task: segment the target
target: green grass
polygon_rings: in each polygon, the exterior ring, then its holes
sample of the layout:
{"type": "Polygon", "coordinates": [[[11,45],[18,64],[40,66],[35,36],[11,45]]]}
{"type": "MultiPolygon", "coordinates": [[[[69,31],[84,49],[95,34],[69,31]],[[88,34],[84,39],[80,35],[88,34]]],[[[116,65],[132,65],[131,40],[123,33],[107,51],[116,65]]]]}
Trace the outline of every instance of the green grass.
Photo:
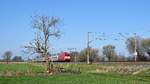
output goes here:
{"type": "MultiPolygon", "coordinates": [[[[150,68],[150,67],[146,66],[144,66],[140,63],[137,64],[133,63],[118,63],[114,64],[116,63],[110,64],[91,64],[89,65],[81,63],[77,64],[71,64],[67,63],[63,64],[64,63],[60,64],[59,64],[55,66],[59,66],[70,69],[77,69],[79,68],[81,72],[85,73],[94,72],[99,72],[97,71],[102,72],[110,72],[108,73],[112,72],[110,73],[123,74],[131,74],[129,75],[133,74],[133,73],[146,68],[150,68]]],[[[148,72],[144,74],[146,74],[149,72],[147,71],[145,72],[148,72]]],[[[149,73],[150,75],[150,70],[149,73]]]]}
{"type": "Polygon", "coordinates": [[[0,84],[149,84],[150,82],[150,80],[142,80],[142,78],[141,77],[131,76],[126,76],[111,74],[77,74],[79,75],[71,74],[58,74],[60,75],[48,76],[38,76],[34,77],[36,76],[31,77],[27,76],[21,77],[0,77],[0,84]]]}
{"type": "Polygon", "coordinates": [[[135,76],[139,76],[144,78],[142,79],[149,79],[150,81],[150,68],[148,68],[142,71],[138,74],[135,76]]]}
{"type": "MultiPolygon", "coordinates": [[[[71,69],[80,68],[82,73],[80,74],[63,73],[54,75],[46,76],[20,76],[4,77],[0,77],[0,84],[150,84],[150,77],[146,75],[150,74],[150,69],[147,69],[147,70],[140,73],[136,75],[127,75],[112,73],[103,73],[89,72],[94,70],[98,67],[102,66],[104,65],[94,64],[90,65],[82,64],[59,64],[55,66],[59,66],[71,69]]],[[[35,64],[0,64],[0,72],[10,71],[12,72],[21,71],[23,72],[29,70],[29,69],[36,73],[40,72],[44,72],[45,71],[43,67],[39,65],[35,64]]]]}
{"type": "Polygon", "coordinates": [[[35,73],[39,72],[43,72],[44,70],[44,68],[40,66],[36,66],[31,64],[24,63],[22,64],[0,64],[0,72],[7,72],[5,71],[10,72],[8,71],[13,72],[21,71],[19,72],[25,72],[29,70],[35,73]]]}

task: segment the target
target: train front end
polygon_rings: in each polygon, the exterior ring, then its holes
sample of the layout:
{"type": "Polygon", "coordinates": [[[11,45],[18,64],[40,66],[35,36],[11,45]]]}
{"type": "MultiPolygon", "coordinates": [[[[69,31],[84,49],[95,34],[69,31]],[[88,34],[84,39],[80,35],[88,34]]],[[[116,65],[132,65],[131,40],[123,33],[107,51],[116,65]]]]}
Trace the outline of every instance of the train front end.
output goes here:
{"type": "Polygon", "coordinates": [[[62,52],[64,53],[60,53],[60,55],[58,57],[58,61],[65,62],[69,62],[71,59],[70,54],[66,52],[62,52]]]}

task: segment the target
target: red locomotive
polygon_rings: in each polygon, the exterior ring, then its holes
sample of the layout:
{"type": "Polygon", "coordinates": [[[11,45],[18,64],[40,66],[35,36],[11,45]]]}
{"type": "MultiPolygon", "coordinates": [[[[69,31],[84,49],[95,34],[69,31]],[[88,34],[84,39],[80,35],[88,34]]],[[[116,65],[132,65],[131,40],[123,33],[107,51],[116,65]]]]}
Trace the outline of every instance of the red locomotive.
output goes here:
{"type": "Polygon", "coordinates": [[[71,59],[70,54],[67,52],[61,52],[61,53],[56,55],[52,55],[50,56],[50,60],[56,62],[54,61],[63,62],[69,62],[71,59]]]}
{"type": "Polygon", "coordinates": [[[70,61],[71,59],[70,54],[66,52],[62,52],[64,53],[60,53],[58,57],[58,61],[70,61]]]}

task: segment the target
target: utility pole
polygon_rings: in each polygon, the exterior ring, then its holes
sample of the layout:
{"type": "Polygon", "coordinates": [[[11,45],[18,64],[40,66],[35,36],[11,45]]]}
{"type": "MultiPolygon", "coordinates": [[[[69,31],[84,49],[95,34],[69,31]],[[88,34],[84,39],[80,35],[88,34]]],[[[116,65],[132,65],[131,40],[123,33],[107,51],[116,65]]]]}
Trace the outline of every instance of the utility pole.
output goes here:
{"type": "Polygon", "coordinates": [[[134,49],[134,60],[136,63],[137,59],[137,42],[136,37],[136,33],[134,33],[134,40],[135,44],[134,49]]]}
{"type": "Polygon", "coordinates": [[[102,40],[102,38],[97,37],[99,38],[95,38],[91,40],[90,38],[90,34],[94,32],[87,32],[87,53],[86,51],[87,59],[87,64],[90,64],[90,43],[91,43],[95,40],[102,40]]]}
{"type": "Polygon", "coordinates": [[[77,52],[76,48],[74,48],[74,61],[76,64],[77,60],[77,54],[76,56],[77,52]]]}
{"type": "Polygon", "coordinates": [[[90,64],[89,59],[89,43],[90,45],[89,34],[92,32],[88,32],[87,35],[87,64],[90,64]]]}

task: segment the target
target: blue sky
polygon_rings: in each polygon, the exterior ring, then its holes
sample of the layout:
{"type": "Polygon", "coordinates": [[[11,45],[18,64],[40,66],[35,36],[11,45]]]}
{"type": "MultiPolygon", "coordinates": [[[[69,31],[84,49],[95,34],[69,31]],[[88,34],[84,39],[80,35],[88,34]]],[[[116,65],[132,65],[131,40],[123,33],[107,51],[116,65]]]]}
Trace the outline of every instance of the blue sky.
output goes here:
{"type": "MultiPolygon", "coordinates": [[[[91,43],[91,47],[99,48],[104,45],[108,44],[112,44],[116,45],[117,49],[120,52],[124,52],[125,48],[124,41],[120,40],[120,41],[109,40],[114,37],[114,38],[119,37],[117,34],[119,32],[126,33],[130,33],[129,37],[130,36],[135,32],[139,35],[143,37],[148,37],[148,35],[150,35],[149,29],[150,31],[150,1],[148,0],[0,0],[0,29],[1,27],[0,34],[0,55],[2,55],[5,51],[10,50],[14,52],[14,55],[24,55],[19,51],[23,50],[21,47],[26,44],[34,38],[34,30],[32,29],[31,22],[32,21],[31,16],[38,15],[40,15],[57,16],[61,18],[62,24],[60,28],[62,35],[60,39],[50,39],[51,45],[56,50],[54,51],[61,50],[67,50],[67,48],[76,48],[80,50],[86,47],[86,35],[88,31],[95,32],[99,32],[103,33],[103,32],[107,34],[107,39],[106,41],[100,40],[102,41],[95,41],[91,43]]],[[[100,35],[98,34],[92,34],[90,39],[92,39],[96,37],[100,35]]]]}

